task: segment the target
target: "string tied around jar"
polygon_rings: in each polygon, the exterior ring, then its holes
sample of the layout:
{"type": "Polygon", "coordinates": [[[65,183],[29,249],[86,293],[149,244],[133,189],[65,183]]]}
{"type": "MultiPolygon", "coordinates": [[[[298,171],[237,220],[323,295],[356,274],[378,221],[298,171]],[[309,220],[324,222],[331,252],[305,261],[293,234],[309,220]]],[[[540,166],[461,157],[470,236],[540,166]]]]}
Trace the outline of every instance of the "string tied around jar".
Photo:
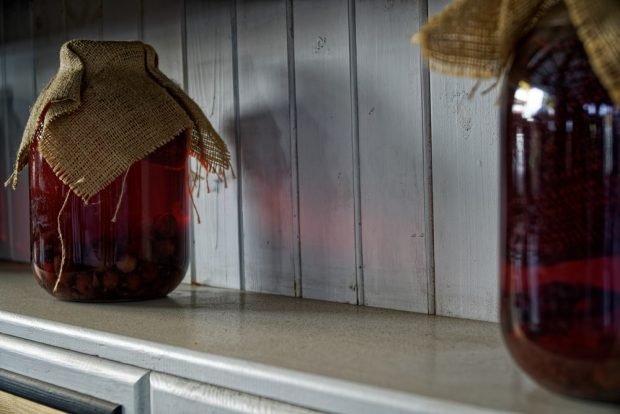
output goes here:
{"type": "MultiPolygon", "coordinates": [[[[72,193],[70,189],[67,189],[67,193],[64,200],[57,217],[57,228],[58,234],[61,250],[61,259],[60,263],[59,272],[53,289],[53,293],[56,293],[61,282],[62,277],[64,269],[66,258],[66,250],[65,243],[62,231],[61,218],[70,197],[72,193]]],[[[84,177],[77,181],[81,182],[80,183],[84,181],[84,177]]]]}

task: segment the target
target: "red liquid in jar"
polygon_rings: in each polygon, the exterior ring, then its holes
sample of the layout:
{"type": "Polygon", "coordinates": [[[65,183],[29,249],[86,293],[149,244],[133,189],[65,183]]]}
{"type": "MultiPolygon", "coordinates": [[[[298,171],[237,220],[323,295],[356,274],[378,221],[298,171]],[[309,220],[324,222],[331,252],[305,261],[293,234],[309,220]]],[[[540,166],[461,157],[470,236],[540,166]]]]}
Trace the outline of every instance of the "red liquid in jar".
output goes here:
{"type": "Polygon", "coordinates": [[[32,262],[39,284],[59,299],[85,301],[109,301],[147,299],[165,296],[181,282],[188,266],[190,217],[186,183],[188,147],[187,136],[182,134],[130,167],[123,190],[123,174],[85,203],[74,194],[70,195],[60,218],[66,258],[57,291],[53,293],[60,269],[62,252],[58,229],[58,217],[69,188],[60,181],[34,145],[31,150],[29,168],[31,205],[32,262]],[[115,222],[112,221],[120,198],[120,205],[115,222]]]}
{"type": "Polygon", "coordinates": [[[620,402],[620,114],[590,68],[588,59],[571,25],[550,25],[535,29],[518,47],[515,61],[507,79],[503,109],[502,178],[502,240],[501,321],[506,345],[520,366],[537,381],[551,389],[573,396],[620,402]]]}

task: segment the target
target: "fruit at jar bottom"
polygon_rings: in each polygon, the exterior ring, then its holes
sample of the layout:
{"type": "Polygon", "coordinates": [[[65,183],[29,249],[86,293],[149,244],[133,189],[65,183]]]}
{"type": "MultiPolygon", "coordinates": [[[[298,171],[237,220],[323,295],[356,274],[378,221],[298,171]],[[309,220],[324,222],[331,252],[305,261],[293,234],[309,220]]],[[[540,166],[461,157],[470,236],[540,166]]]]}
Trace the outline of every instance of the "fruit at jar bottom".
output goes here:
{"type": "Polygon", "coordinates": [[[512,292],[510,298],[505,292],[503,300],[508,305],[502,311],[504,336],[511,353],[528,374],[550,389],[575,396],[616,402],[620,402],[620,340],[618,326],[620,322],[620,292],[584,283],[556,281],[542,283],[531,290],[526,287],[518,292],[512,292]]]}
{"type": "MultiPolygon", "coordinates": [[[[83,237],[80,243],[73,244],[71,238],[74,234],[68,228],[65,239],[65,259],[63,270],[57,290],[54,292],[62,261],[62,247],[58,240],[57,232],[52,230],[37,236],[38,241],[33,250],[35,259],[33,266],[39,284],[45,289],[59,299],[75,301],[115,301],[156,298],[164,296],[175,288],[182,280],[187,259],[186,247],[187,226],[179,225],[179,220],[171,212],[157,216],[140,230],[131,231],[127,234],[109,234],[105,237],[83,237]],[[36,247],[41,245],[41,255],[36,247]]],[[[79,229],[83,234],[89,234],[83,229],[79,229]]]]}
{"type": "MultiPolygon", "coordinates": [[[[142,299],[161,297],[178,285],[180,281],[184,276],[181,267],[171,264],[165,264],[134,258],[136,265],[134,270],[129,273],[122,272],[116,264],[103,269],[99,268],[83,269],[79,271],[63,271],[55,296],[61,299],[76,301],[85,300],[107,300],[142,299]]],[[[57,272],[51,272],[34,264],[35,275],[40,285],[52,293],[57,280],[57,272]]],[[[53,262],[43,266],[47,268],[53,268],[53,262]]]]}

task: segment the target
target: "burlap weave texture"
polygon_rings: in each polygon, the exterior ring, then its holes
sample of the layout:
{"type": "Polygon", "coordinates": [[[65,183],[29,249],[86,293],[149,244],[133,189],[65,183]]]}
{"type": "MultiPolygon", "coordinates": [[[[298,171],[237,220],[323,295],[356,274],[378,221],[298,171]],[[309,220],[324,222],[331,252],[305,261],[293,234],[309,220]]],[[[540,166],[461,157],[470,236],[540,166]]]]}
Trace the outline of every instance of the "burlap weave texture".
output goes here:
{"type": "Polygon", "coordinates": [[[449,74],[480,78],[499,77],[508,64],[519,39],[529,31],[549,8],[563,1],[568,10],[570,17],[587,54],[594,72],[608,92],[616,105],[620,105],[620,0],[456,0],[438,15],[431,17],[427,23],[414,38],[421,46],[422,51],[429,59],[431,69],[449,74]]]}
{"type": "Polygon", "coordinates": [[[221,174],[230,167],[230,157],[227,147],[198,106],[173,82],[158,69],[156,52],[152,47],[140,42],[105,42],[74,40],[63,44],[60,53],[60,68],[53,79],[39,96],[32,110],[22,138],[13,175],[9,181],[15,188],[18,174],[28,162],[28,155],[39,124],[43,124],[38,139],[38,149],[59,178],[86,201],[104,188],[136,162],[184,132],[191,131],[191,153],[210,172],[221,174]]]}

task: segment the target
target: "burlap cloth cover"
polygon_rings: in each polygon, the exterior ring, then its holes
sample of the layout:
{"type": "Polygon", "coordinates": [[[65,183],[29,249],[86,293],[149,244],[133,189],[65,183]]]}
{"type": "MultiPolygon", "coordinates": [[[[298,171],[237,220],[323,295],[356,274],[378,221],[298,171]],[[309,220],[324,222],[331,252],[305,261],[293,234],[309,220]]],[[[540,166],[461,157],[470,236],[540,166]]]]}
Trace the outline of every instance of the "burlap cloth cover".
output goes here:
{"type": "MultiPolygon", "coordinates": [[[[561,0],[456,0],[438,15],[430,18],[428,22],[412,40],[421,44],[422,51],[429,59],[431,69],[451,74],[480,78],[499,77],[509,62],[517,42],[527,31],[531,29],[548,8],[558,3],[561,0]]],[[[608,92],[616,105],[620,105],[620,0],[563,0],[568,10],[570,17],[587,54],[594,72],[608,92]]]]}
{"type": "Polygon", "coordinates": [[[185,131],[191,131],[191,154],[210,172],[221,174],[230,167],[230,156],[227,148],[199,107],[172,81],[157,68],[157,53],[151,46],[138,42],[105,42],[74,40],[66,43],[61,47],[59,71],[36,100],[24,132],[13,174],[6,183],[16,187],[19,173],[28,162],[28,153],[41,119],[43,123],[39,138],[38,149],[56,174],[74,192],[86,201],[104,188],[136,162],[185,131]]]}

